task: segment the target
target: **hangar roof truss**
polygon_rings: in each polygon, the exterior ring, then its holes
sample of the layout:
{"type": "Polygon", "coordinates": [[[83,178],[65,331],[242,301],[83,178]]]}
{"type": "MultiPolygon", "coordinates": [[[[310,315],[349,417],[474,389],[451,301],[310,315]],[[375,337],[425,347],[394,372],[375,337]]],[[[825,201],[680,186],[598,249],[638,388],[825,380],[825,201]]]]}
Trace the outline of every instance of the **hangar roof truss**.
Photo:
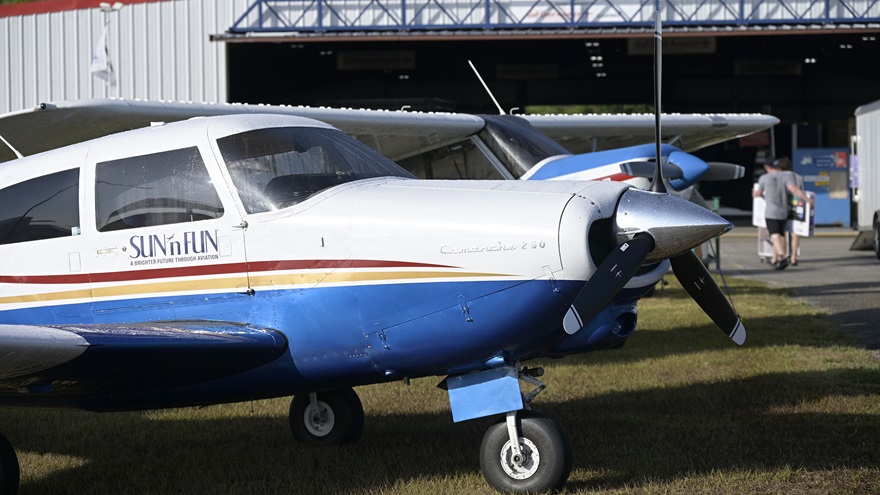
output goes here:
{"type": "Polygon", "coordinates": [[[344,37],[359,33],[372,36],[424,36],[428,34],[443,36],[506,35],[527,32],[531,34],[609,34],[628,35],[652,33],[655,13],[659,9],[666,32],[689,34],[733,34],[754,31],[802,32],[806,30],[861,29],[880,30],[880,2],[875,0],[653,0],[460,0],[453,2],[434,0],[255,0],[224,35],[214,35],[215,40],[234,41],[244,38],[265,36],[276,37],[291,36],[299,38],[335,36],[344,37]]]}

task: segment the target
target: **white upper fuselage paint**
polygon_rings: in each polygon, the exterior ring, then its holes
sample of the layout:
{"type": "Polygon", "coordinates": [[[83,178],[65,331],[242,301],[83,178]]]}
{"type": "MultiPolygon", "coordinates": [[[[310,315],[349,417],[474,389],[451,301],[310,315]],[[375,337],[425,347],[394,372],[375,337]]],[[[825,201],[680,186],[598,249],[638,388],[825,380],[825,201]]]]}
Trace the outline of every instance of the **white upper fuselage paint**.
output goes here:
{"type": "Polygon", "coordinates": [[[275,288],[307,288],[330,285],[408,283],[433,280],[528,280],[549,278],[585,281],[595,268],[589,256],[585,233],[593,220],[610,216],[625,186],[611,182],[595,183],[500,181],[421,181],[397,178],[379,178],[351,182],[325,190],[300,203],[275,211],[247,214],[217,148],[216,139],[254,129],[284,126],[330,127],[296,117],[256,115],[198,119],[122,133],[6,163],[0,164],[0,186],[4,187],[31,178],[74,168],[79,170],[80,223],[77,235],[37,241],[0,245],[0,272],[7,283],[0,284],[0,310],[149,297],[166,297],[275,288]],[[96,230],[95,165],[115,159],[197,146],[225,212],[215,219],[104,232],[96,230]],[[245,266],[297,260],[337,262],[343,260],[383,260],[391,265],[374,268],[296,264],[250,275],[245,266]]]}

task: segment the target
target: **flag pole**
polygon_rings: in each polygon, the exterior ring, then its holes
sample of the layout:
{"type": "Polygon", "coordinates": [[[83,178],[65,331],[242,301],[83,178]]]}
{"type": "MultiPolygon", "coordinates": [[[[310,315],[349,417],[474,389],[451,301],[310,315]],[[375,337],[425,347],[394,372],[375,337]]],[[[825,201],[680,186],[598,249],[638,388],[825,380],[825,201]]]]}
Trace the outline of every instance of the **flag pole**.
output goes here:
{"type": "Polygon", "coordinates": [[[125,5],[118,1],[112,4],[108,2],[100,2],[99,7],[103,14],[104,20],[103,33],[102,37],[104,46],[102,47],[106,65],[105,70],[106,74],[105,85],[105,94],[109,96],[111,87],[116,86],[116,97],[119,97],[120,93],[119,77],[113,67],[109,54],[109,43],[107,40],[107,34],[109,30],[110,20],[110,14],[118,11],[125,5]]]}

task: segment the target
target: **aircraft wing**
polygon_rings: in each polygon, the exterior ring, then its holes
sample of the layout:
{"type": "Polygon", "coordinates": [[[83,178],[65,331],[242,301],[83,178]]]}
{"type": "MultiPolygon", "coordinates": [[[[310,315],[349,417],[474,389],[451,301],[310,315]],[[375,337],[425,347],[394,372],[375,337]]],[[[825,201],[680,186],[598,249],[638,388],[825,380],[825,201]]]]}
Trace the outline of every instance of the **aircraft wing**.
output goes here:
{"type": "MultiPolygon", "coordinates": [[[[0,115],[0,135],[23,154],[28,155],[110,134],[147,126],[152,122],[168,122],[203,116],[245,113],[275,113],[310,117],[330,124],[349,134],[393,160],[398,160],[459,141],[483,129],[484,121],[480,116],[457,113],[435,113],[241,104],[219,104],[111,99],[90,99],[41,103],[36,108],[0,115]]],[[[523,116],[539,129],[575,153],[653,142],[654,115],[594,115],[523,116]]],[[[676,115],[662,115],[663,130],[668,141],[680,136],[680,142],[672,143],[685,150],[689,151],[769,128],[779,122],[775,117],[760,114],[676,115]]],[[[8,147],[0,143],[0,162],[16,158],[8,147]]]]}
{"type": "MultiPolygon", "coordinates": [[[[256,113],[284,114],[311,118],[325,122],[338,128],[393,160],[397,160],[459,141],[481,129],[484,125],[482,117],[466,114],[407,112],[401,111],[366,110],[269,105],[192,103],[112,99],[90,99],[44,103],[33,109],[10,113],[0,116],[0,135],[25,156],[119,132],[150,126],[151,122],[169,122],[204,116],[256,113]]],[[[10,160],[16,157],[0,142],[0,161],[10,160]]]]}
{"type": "MultiPolygon", "coordinates": [[[[655,118],[653,114],[585,114],[581,115],[520,115],[535,127],[576,154],[604,150],[654,142],[654,128],[655,118]]],[[[776,117],[762,114],[664,114],[661,118],[662,142],[674,145],[685,151],[692,151],[771,128],[780,122],[776,117]]]]}
{"type": "Polygon", "coordinates": [[[179,321],[142,324],[45,325],[0,325],[0,399],[10,391],[20,395],[46,393],[79,395],[127,393],[194,384],[243,372],[273,361],[287,351],[287,341],[278,331],[237,323],[202,321],[179,321]]]}

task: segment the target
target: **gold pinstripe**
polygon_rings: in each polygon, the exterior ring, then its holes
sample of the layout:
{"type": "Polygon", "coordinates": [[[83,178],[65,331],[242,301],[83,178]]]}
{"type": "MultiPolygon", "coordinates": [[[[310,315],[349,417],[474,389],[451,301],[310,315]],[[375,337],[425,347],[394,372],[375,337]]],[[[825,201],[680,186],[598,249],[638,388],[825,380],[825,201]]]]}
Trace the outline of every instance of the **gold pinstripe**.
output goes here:
{"type": "MultiPolygon", "coordinates": [[[[0,305],[55,301],[71,299],[103,298],[123,296],[143,295],[161,293],[174,293],[243,288],[248,287],[247,276],[174,281],[153,283],[120,285],[34,294],[0,297],[0,305]]],[[[509,275],[473,272],[407,271],[400,272],[388,271],[336,271],[330,272],[280,273],[268,275],[259,275],[250,277],[251,286],[260,287],[300,285],[312,285],[320,283],[350,283],[389,280],[466,278],[487,277],[508,277],[509,275]]]]}

